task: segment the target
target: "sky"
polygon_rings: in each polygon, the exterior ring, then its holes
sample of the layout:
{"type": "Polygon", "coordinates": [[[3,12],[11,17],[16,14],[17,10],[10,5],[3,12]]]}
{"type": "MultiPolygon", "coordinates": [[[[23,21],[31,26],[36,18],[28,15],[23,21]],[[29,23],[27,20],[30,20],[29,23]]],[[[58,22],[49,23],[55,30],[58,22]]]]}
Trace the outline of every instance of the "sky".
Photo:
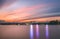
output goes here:
{"type": "MultiPolygon", "coordinates": [[[[47,17],[45,18],[50,17],[48,18],[52,17],[53,17],[52,19],[54,20],[54,16],[55,17],[58,19],[60,19],[58,18],[59,16],[60,17],[60,0],[0,0],[0,20],[13,21],[19,21],[17,20],[21,21],[19,20],[29,19],[33,19],[31,20],[35,19],[39,18],[39,19],[43,18],[47,17]],[[55,16],[58,16],[58,17],[57,17],[55,16]]],[[[42,19],[42,21],[46,20],[47,19],[42,19]]],[[[50,19],[49,18],[49,20],[50,20],[50,19]]]]}

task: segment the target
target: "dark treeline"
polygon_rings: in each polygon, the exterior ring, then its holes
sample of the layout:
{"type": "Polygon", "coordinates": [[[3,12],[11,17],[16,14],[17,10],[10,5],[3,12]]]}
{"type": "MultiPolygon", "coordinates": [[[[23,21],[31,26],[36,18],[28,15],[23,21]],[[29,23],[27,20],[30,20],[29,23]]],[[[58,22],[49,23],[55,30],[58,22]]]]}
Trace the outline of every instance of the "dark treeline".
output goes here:
{"type": "Polygon", "coordinates": [[[35,22],[33,21],[28,23],[31,24],[36,25],[34,24],[43,25],[47,25],[45,24],[52,25],[60,25],[60,21],[56,20],[52,20],[48,22],[35,22]]]}
{"type": "Polygon", "coordinates": [[[60,21],[56,20],[53,20],[51,21],[47,24],[54,25],[60,25],[60,21]]]}
{"type": "Polygon", "coordinates": [[[47,22],[37,22],[33,21],[29,22],[23,22],[25,23],[21,22],[5,22],[4,20],[0,20],[0,25],[19,25],[17,24],[22,25],[28,25],[33,24],[34,25],[38,24],[39,25],[46,25],[44,24],[53,25],[60,25],[60,21],[56,20],[54,20],[47,22]]]}
{"type": "Polygon", "coordinates": [[[36,24],[43,25],[41,24],[47,25],[45,24],[52,25],[60,25],[60,21],[56,20],[52,20],[48,22],[42,22],[34,23],[32,24],[36,24]]]}

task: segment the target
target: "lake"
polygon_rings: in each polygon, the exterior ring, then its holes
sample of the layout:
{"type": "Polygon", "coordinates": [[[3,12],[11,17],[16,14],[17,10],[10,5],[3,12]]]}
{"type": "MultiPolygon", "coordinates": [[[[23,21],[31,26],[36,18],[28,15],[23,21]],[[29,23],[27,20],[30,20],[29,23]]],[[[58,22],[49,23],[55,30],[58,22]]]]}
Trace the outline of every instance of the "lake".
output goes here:
{"type": "Polygon", "coordinates": [[[60,25],[0,25],[0,39],[60,39],[60,25]]]}

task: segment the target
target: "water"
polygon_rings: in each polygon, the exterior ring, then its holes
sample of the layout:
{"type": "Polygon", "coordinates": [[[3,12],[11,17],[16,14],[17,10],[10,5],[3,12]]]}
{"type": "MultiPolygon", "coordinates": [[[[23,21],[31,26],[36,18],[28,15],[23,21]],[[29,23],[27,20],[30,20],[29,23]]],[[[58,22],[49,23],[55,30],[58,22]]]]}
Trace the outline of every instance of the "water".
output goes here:
{"type": "Polygon", "coordinates": [[[60,25],[0,25],[0,39],[60,39],[60,25]]]}

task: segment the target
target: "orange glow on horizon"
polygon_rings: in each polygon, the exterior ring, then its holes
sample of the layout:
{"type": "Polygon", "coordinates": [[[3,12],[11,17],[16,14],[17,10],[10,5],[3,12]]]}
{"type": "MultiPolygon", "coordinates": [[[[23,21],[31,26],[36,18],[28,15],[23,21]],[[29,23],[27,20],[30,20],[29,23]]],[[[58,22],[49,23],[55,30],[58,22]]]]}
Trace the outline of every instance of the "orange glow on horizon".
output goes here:
{"type": "Polygon", "coordinates": [[[17,19],[19,17],[19,18],[23,18],[24,19],[26,16],[29,16],[35,14],[36,12],[34,10],[37,10],[39,7],[41,10],[43,8],[46,6],[45,4],[40,5],[38,4],[38,5],[30,6],[30,7],[22,7],[22,8],[18,8],[14,10],[8,10],[7,12],[6,10],[2,10],[2,11],[0,11],[0,19],[9,19],[10,18],[11,21],[12,19],[16,19],[15,17],[17,16],[17,19]],[[12,16],[15,16],[15,17],[12,16]],[[15,15],[16,15],[16,16],[15,15]],[[12,18],[13,17],[13,18],[12,18]]]}
{"type": "Polygon", "coordinates": [[[36,19],[24,20],[8,20],[8,19],[5,21],[10,22],[28,22],[32,21],[41,22],[48,22],[52,20],[59,20],[60,22],[60,17],[50,17],[46,18],[40,18],[36,19]]]}
{"type": "MultiPolygon", "coordinates": [[[[54,17],[44,18],[32,19],[26,20],[22,20],[25,19],[32,18],[32,16],[35,17],[33,15],[37,13],[34,11],[38,9],[38,11],[40,7],[41,11],[43,9],[47,6],[49,5],[41,4],[42,5],[37,4],[39,5],[29,6],[31,7],[26,7],[18,8],[14,10],[7,10],[9,11],[5,10],[0,11],[0,20],[4,20],[8,22],[23,22],[36,21],[42,21],[43,22],[53,20],[57,20],[55,19],[60,20],[60,17],[54,17]]],[[[40,12],[39,11],[39,13],[40,13],[40,12]]],[[[42,14],[42,13],[41,12],[41,14],[42,14]]]]}

